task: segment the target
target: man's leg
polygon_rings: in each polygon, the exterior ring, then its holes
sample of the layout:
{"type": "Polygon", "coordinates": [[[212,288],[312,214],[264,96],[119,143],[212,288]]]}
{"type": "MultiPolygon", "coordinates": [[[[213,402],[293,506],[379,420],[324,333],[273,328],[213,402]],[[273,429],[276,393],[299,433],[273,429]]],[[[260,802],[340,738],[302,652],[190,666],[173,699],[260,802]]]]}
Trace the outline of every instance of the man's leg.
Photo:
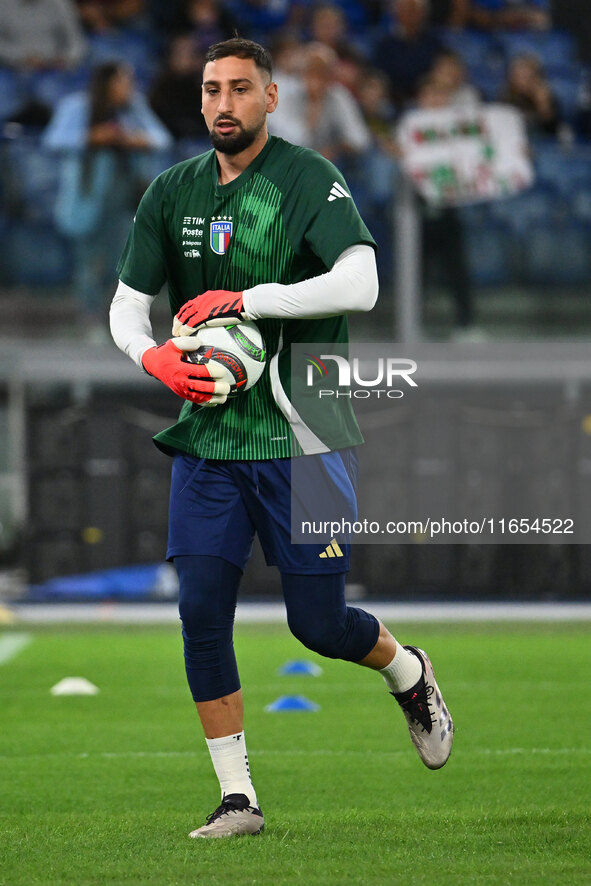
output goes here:
{"type": "Polygon", "coordinates": [[[354,662],[380,672],[392,694],[400,705],[406,718],[411,738],[422,760],[429,769],[441,768],[450,756],[453,738],[453,723],[435,680],[432,667],[427,655],[419,648],[402,646],[375,617],[361,609],[345,605],[345,573],[309,574],[282,573],[282,582],[290,630],[308,648],[325,656],[354,662]]]}
{"type": "Polygon", "coordinates": [[[192,695],[199,715],[214,768],[220,784],[222,801],[205,825],[190,834],[194,837],[219,837],[237,834],[253,834],[262,831],[263,823],[251,777],[243,730],[243,703],[233,645],[233,626],[237,595],[242,570],[222,558],[197,555],[185,555],[173,558],[179,578],[179,610],[182,621],[186,672],[192,695]]]}

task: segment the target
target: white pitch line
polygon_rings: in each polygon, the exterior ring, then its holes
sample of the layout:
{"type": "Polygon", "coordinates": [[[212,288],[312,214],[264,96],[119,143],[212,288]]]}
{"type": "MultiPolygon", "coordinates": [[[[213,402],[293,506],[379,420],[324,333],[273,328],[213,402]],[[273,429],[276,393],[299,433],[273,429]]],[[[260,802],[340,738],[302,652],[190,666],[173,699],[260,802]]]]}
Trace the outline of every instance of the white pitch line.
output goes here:
{"type": "Polygon", "coordinates": [[[0,638],[0,665],[5,664],[11,660],[32,641],[32,635],[27,633],[8,633],[0,638]]]}
{"type": "MultiPolygon", "coordinates": [[[[112,759],[195,758],[203,757],[203,751],[145,751],[81,753],[74,754],[58,753],[17,755],[0,755],[0,761],[4,762],[20,760],[71,759],[112,759]]],[[[408,750],[340,750],[319,748],[313,750],[287,749],[249,749],[249,756],[344,757],[368,758],[373,757],[408,757],[408,750]]],[[[581,755],[585,756],[591,754],[591,747],[541,748],[532,748],[515,747],[495,749],[490,748],[462,749],[463,756],[505,757],[510,756],[548,756],[552,757],[581,755]]]]}
{"type": "MultiPolygon", "coordinates": [[[[536,622],[591,621],[591,603],[419,603],[407,604],[365,599],[360,602],[349,600],[350,605],[365,607],[378,618],[391,622],[515,622],[532,621],[536,622]]],[[[20,623],[58,623],[65,622],[84,623],[143,624],[179,623],[178,606],[174,603],[48,603],[44,604],[16,604],[11,608],[20,623]]],[[[284,602],[262,602],[240,601],[237,608],[237,623],[286,623],[284,602]]]]}

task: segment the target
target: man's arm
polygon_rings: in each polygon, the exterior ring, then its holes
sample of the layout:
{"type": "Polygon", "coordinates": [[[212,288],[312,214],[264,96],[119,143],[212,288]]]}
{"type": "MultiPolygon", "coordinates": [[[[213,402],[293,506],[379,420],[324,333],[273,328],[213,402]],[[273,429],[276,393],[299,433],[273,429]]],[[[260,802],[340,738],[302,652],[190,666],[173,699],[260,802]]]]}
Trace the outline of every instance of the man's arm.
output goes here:
{"type": "Polygon", "coordinates": [[[291,285],[274,284],[260,284],[243,292],[243,303],[247,319],[255,320],[264,317],[295,318],[320,318],[343,313],[372,310],[378,295],[378,279],[374,248],[369,245],[358,244],[343,251],[329,272],[291,285]]]}
{"type": "Polygon", "coordinates": [[[225,403],[231,386],[223,379],[224,369],[214,363],[204,365],[196,365],[185,360],[185,353],[197,349],[200,345],[196,338],[180,337],[157,346],[153,338],[150,317],[150,308],[154,297],[137,291],[120,282],[110,309],[110,325],[113,338],[118,347],[132,358],[140,368],[161,381],[180,397],[200,405],[214,406],[225,403]]]}
{"type": "Polygon", "coordinates": [[[189,335],[201,326],[226,325],[229,320],[251,319],[255,320],[268,317],[292,319],[307,318],[318,318],[356,311],[368,311],[373,308],[378,294],[378,280],[374,248],[364,244],[358,244],[345,250],[338,258],[329,272],[294,284],[287,285],[274,283],[257,285],[240,293],[233,293],[223,290],[209,291],[185,303],[176,316],[173,325],[173,335],[189,335]]]}
{"type": "Polygon", "coordinates": [[[150,308],[155,297],[138,291],[120,281],[110,308],[110,323],[111,333],[116,345],[136,363],[143,370],[142,355],[148,348],[156,346],[153,334],[150,318],[150,308]]]}

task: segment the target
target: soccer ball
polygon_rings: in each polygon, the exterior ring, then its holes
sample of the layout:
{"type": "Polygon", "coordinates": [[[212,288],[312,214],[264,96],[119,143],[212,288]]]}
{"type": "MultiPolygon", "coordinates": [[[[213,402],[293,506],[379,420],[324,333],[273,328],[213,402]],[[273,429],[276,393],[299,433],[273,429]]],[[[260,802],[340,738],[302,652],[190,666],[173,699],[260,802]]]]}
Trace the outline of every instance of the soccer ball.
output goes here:
{"type": "Polygon", "coordinates": [[[193,363],[203,364],[213,360],[222,365],[226,371],[225,379],[230,385],[229,397],[233,397],[252,387],[260,379],[266,364],[266,348],[261,332],[255,323],[251,320],[222,327],[203,327],[194,335],[201,345],[195,350],[187,352],[187,359],[193,363]]]}

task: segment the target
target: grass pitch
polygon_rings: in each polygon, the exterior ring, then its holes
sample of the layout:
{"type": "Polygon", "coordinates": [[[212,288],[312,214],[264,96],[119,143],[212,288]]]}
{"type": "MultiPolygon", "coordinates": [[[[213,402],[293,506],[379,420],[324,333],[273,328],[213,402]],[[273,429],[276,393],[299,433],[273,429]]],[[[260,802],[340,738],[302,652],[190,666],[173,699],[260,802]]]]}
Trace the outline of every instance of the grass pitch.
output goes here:
{"type": "Polygon", "coordinates": [[[238,625],[236,643],[247,708],[246,731],[251,767],[267,824],[261,837],[216,841],[190,840],[187,836],[219,802],[218,789],[184,679],[179,631],[173,627],[68,626],[33,629],[31,644],[0,667],[0,883],[9,886],[36,884],[257,884],[321,886],[348,884],[591,884],[591,710],[586,700],[591,670],[591,625],[566,625],[401,625],[395,632],[403,642],[418,643],[428,650],[456,723],[456,741],[450,762],[439,772],[426,771],[410,743],[404,721],[379,676],[346,663],[323,660],[304,651],[283,626],[238,625]],[[52,697],[48,689],[65,676],[84,676],[101,688],[95,697],[52,697]],[[283,694],[302,694],[321,705],[317,713],[267,713],[264,706],[283,694]],[[316,661],[324,668],[321,677],[279,677],[276,669],[293,657],[316,661]]]}

